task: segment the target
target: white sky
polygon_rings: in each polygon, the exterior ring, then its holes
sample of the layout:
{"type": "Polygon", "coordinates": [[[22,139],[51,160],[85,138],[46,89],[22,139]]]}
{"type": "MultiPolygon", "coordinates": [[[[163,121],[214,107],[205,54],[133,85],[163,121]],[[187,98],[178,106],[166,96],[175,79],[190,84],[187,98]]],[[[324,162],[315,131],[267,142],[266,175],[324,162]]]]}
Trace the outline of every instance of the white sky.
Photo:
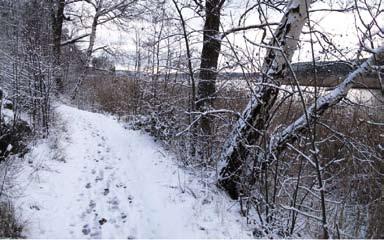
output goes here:
{"type": "MultiPolygon", "coordinates": [[[[343,48],[349,48],[348,52],[351,54],[355,52],[358,47],[359,41],[357,37],[357,31],[355,25],[355,21],[353,13],[325,12],[311,13],[311,20],[316,22],[316,29],[330,34],[332,41],[333,42],[343,48]]],[[[136,25],[131,23],[132,31],[122,31],[115,26],[111,25],[99,26],[98,29],[96,42],[97,46],[105,45],[121,52],[129,52],[133,53],[135,50],[135,46],[134,42],[135,34],[134,27],[139,28],[144,27],[143,35],[151,33],[152,29],[146,26],[136,22],[136,25]]],[[[230,26],[231,18],[230,16],[237,21],[239,14],[243,13],[244,6],[239,3],[242,1],[232,1],[227,5],[223,14],[222,21],[224,26],[230,26]]],[[[306,61],[310,60],[310,52],[309,44],[307,44],[299,51],[297,51],[293,61],[306,61]]],[[[190,29],[202,29],[203,23],[201,19],[197,19],[188,22],[190,29]]],[[[242,33],[229,37],[234,40],[233,43],[240,46],[245,47],[242,33]]],[[[254,15],[252,15],[246,19],[246,24],[258,24],[258,18],[254,15]]],[[[321,3],[312,5],[312,9],[331,8],[324,3],[321,3]]],[[[270,21],[279,22],[281,14],[273,13],[270,21]]],[[[117,69],[127,69],[127,63],[121,62],[117,62],[117,69]]],[[[254,30],[246,33],[246,35],[251,39],[256,37],[254,30]]],[[[201,48],[201,44],[200,42],[194,47],[201,48]]],[[[336,4],[332,8],[340,8],[340,6],[336,4]]],[[[186,11],[184,11],[185,16],[191,15],[186,11]]],[[[316,51],[321,50],[317,44],[316,51]]],[[[259,32],[258,34],[259,38],[261,36],[259,32]]],[[[308,35],[302,38],[308,38],[308,35]]],[[[225,52],[225,46],[223,48],[225,52]]],[[[317,59],[321,60],[325,59],[317,59]]]]}

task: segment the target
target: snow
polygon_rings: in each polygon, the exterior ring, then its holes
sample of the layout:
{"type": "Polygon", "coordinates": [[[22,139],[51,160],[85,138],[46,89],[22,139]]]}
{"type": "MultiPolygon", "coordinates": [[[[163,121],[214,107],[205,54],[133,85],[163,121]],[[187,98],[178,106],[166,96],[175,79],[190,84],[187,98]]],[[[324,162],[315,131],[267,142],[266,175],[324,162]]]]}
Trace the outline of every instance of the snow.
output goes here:
{"type": "Polygon", "coordinates": [[[138,131],[126,129],[112,117],[80,110],[60,104],[56,110],[58,119],[50,138],[37,143],[26,157],[23,170],[18,174],[17,180],[24,193],[16,200],[16,205],[26,225],[24,233],[28,238],[247,238],[252,237],[251,225],[247,225],[246,220],[240,216],[238,205],[213,187],[205,187],[197,176],[177,166],[174,159],[149,137],[138,131]]]}
{"type": "Polygon", "coordinates": [[[14,113],[13,111],[8,109],[2,108],[2,117],[5,119],[3,119],[5,124],[8,124],[12,122],[14,118],[14,113]]]}
{"type": "Polygon", "coordinates": [[[14,147],[10,144],[9,143],[6,149],[7,152],[10,152],[13,148],[14,147]]]}
{"type": "Polygon", "coordinates": [[[302,114],[299,118],[289,125],[282,131],[277,133],[276,136],[271,137],[270,148],[275,149],[283,143],[287,141],[288,139],[308,125],[307,119],[309,121],[309,125],[314,119],[314,116],[320,114],[328,108],[336,104],[349,94],[348,93],[352,87],[352,84],[358,77],[363,75],[368,72],[375,63],[384,60],[384,47],[380,47],[375,50],[375,54],[368,59],[355,70],[348,75],[338,86],[327,94],[318,98],[316,102],[311,105],[307,108],[307,114],[302,114]]]}

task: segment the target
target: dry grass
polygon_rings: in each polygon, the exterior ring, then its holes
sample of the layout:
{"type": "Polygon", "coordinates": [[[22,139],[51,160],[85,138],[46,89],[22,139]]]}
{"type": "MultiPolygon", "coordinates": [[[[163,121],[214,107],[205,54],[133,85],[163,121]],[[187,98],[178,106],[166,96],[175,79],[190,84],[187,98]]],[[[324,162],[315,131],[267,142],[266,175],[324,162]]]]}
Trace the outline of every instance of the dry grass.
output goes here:
{"type": "MultiPolygon", "coordinates": [[[[317,125],[317,136],[316,140],[319,151],[318,156],[322,166],[326,166],[324,173],[324,178],[327,182],[327,198],[336,201],[342,201],[341,205],[329,204],[329,214],[333,216],[332,223],[343,229],[353,236],[358,237],[356,227],[366,226],[367,231],[365,237],[378,237],[383,233],[382,224],[383,220],[380,212],[383,208],[384,184],[383,176],[384,172],[384,152],[379,146],[383,141],[384,126],[373,123],[384,122],[384,109],[382,104],[369,107],[341,104],[323,113],[317,125]],[[361,214],[366,214],[367,218],[360,218],[361,214]]],[[[199,166],[199,159],[188,160],[190,153],[190,135],[186,134],[181,137],[175,137],[176,133],[185,129],[190,122],[189,107],[189,98],[190,88],[179,83],[135,79],[125,77],[103,76],[97,76],[89,80],[86,85],[87,91],[92,94],[91,101],[94,105],[98,105],[102,110],[133,119],[135,115],[146,116],[140,119],[138,126],[149,132],[162,141],[174,151],[184,163],[190,163],[195,166],[199,166]]],[[[292,122],[303,113],[302,104],[291,98],[286,100],[275,109],[268,128],[267,137],[278,128],[286,126],[292,122]]],[[[215,165],[223,144],[237,119],[237,115],[225,113],[214,116],[214,135],[210,149],[213,157],[211,163],[215,165]]],[[[215,103],[215,109],[226,109],[236,112],[242,112],[249,98],[249,92],[239,89],[227,89],[220,90],[215,103]]],[[[288,149],[282,156],[279,175],[283,179],[297,177],[299,166],[298,153],[288,149]]],[[[294,145],[305,154],[311,156],[309,134],[303,134],[294,145]]],[[[314,168],[306,162],[303,175],[310,176],[301,181],[303,186],[313,186],[314,168]]],[[[315,207],[318,203],[318,199],[310,196],[305,198],[315,207]]],[[[289,205],[290,197],[282,194],[279,201],[289,205]]],[[[293,180],[288,188],[292,190],[296,184],[293,180]]],[[[194,141],[195,147],[204,144],[198,141],[194,141]]]]}

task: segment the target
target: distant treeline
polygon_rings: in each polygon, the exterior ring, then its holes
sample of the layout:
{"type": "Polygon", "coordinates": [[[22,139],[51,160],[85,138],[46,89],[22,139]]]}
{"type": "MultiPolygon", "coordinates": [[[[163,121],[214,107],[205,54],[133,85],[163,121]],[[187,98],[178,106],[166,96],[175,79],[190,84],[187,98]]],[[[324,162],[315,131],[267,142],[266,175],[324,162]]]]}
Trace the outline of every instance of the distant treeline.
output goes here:
{"type": "MultiPolygon", "coordinates": [[[[315,80],[312,62],[303,62],[291,64],[299,81],[301,86],[315,86],[315,84],[320,87],[332,88],[339,84],[348,74],[352,72],[358,64],[354,65],[348,62],[340,61],[326,61],[322,62],[316,62],[316,67],[317,77],[315,82],[315,80]]],[[[371,89],[384,89],[384,83],[381,83],[377,74],[368,74],[360,77],[355,83],[354,88],[371,89]]],[[[261,74],[257,73],[248,73],[245,75],[240,72],[223,72],[218,74],[218,80],[223,79],[227,80],[234,79],[255,79],[261,74]]],[[[171,73],[169,74],[162,74],[159,78],[179,79],[187,78],[188,74],[186,73],[171,73]]],[[[115,71],[119,75],[123,75],[133,77],[137,77],[138,73],[131,71],[115,71]]],[[[289,77],[283,80],[282,84],[286,85],[295,84],[291,74],[289,77]]],[[[150,73],[140,73],[141,76],[150,76],[150,73]]],[[[356,63],[360,63],[365,60],[361,60],[356,63]]]]}

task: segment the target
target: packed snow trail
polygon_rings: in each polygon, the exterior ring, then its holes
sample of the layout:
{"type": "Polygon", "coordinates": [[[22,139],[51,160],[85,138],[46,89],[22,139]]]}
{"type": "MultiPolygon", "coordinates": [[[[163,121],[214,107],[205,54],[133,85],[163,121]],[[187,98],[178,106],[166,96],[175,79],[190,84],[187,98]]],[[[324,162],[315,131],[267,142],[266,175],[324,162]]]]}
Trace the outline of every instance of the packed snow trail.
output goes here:
{"type": "Polygon", "coordinates": [[[240,217],[236,204],[231,203],[226,197],[210,192],[194,177],[176,166],[174,162],[151,138],[137,131],[127,130],[117,121],[111,117],[79,110],[62,104],[56,110],[59,120],[56,129],[57,136],[36,145],[27,157],[29,162],[20,175],[19,183],[28,182],[23,195],[18,201],[22,217],[26,222],[25,234],[31,238],[217,238],[230,237],[243,238],[251,236],[244,218],[240,217]]]}

